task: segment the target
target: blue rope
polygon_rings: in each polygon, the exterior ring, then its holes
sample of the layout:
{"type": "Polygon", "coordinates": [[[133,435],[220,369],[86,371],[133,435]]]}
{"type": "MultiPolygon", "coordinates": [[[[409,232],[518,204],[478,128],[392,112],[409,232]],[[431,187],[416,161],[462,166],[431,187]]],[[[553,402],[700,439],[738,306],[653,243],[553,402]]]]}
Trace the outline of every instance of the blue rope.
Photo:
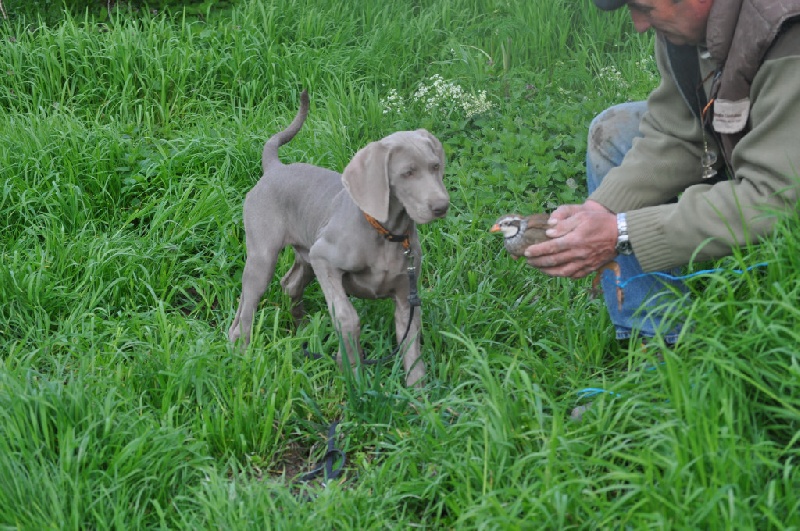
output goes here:
{"type": "MultiPolygon", "coordinates": [[[[721,268],[701,270],[693,273],[681,276],[675,276],[660,272],[645,273],[634,276],[624,281],[617,280],[616,284],[621,290],[630,282],[639,278],[652,275],[657,276],[671,280],[685,280],[690,278],[713,273],[728,271],[739,274],[761,267],[766,267],[769,262],[762,262],[748,267],[743,270],[737,269],[732,269],[728,270],[721,268]]],[[[602,394],[608,394],[615,397],[621,397],[624,395],[609,390],[593,387],[580,389],[576,393],[580,400],[602,394]]],[[[646,370],[652,370],[657,367],[651,367],[646,370]]]]}
{"type": "Polygon", "coordinates": [[[693,273],[681,276],[675,276],[660,272],[643,273],[629,278],[624,281],[617,280],[617,285],[619,288],[623,288],[632,281],[645,276],[656,276],[668,279],[669,280],[685,280],[690,278],[713,273],[728,271],[739,274],[742,274],[753,269],[767,266],[769,262],[762,262],[748,267],[743,270],[737,269],[727,269],[721,268],[701,270],[693,273]]]}
{"type": "MultiPolygon", "coordinates": [[[[576,391],[579,400],[592,397],[601,394],[608,394],[614,397],[618,398],[624,396],[620,393],[619,393],[601,388],[593,387],[589,387],[587,388],[583,388],[576,391]]],[[[661,362],[657,365],[649,366],[644,369],[649,372],[657,369],[659,365],[664,365],[666,362],[661,362]]]]}
{"type": "Polygon", "coordinates": [[[600,394],[604,393],[609,394],[616,397],[621,397],[622,395],[618,393],[600,388],[584,388],[577,391],[580,399],[588,398],[600,394]]]}

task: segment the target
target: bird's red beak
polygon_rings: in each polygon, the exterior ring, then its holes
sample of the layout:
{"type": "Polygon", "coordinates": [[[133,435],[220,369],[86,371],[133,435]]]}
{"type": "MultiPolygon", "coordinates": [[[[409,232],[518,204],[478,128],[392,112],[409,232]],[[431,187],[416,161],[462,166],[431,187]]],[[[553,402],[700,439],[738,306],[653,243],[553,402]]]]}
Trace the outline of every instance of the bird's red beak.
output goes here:
{"type": "Polygon", "coordinates": [[[501,230],[499,226],[500,225],[496,223],[490,228],[490,232],[497,232],[501,230]]]}

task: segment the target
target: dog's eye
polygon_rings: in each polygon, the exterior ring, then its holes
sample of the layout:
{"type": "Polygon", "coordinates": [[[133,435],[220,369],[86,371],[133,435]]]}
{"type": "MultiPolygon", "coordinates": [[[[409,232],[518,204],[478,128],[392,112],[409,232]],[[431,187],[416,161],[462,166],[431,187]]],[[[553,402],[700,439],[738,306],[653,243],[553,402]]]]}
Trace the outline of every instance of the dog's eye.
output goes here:
{"type": "Polygon", "coordinates": [[[431,171],[436,172],[438,172],[440,169],[440,164],[436,163],[431,166],[431,171]]]}
{"type": "Polygon", "coordinates": [[[408,168],[402,175],[402,177],[407,178],[411,177],[415,171],[415,168],[408,168]]]}

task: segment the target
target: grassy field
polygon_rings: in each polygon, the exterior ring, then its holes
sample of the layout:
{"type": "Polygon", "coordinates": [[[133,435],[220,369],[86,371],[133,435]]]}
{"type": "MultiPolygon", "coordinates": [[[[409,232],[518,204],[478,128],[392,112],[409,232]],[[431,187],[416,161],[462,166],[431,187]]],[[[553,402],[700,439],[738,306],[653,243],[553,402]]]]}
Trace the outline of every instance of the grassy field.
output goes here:
{"type": "MultiPolygon", "coordinates": [[[[657,82],[650,35],[635,35],[624,13],[600,14],[587,1],[394,0],[239,2],[229,11],[189,17],[141,12],[47,21],[13,13],[0,27],[0,527],[4,529],[543,529],[782,529],[800,526],[800,354],[800,219],[790,215],[765,244],[710,265],[720,270],[691,278],[693,297],[673,312],[693,323],[683,342],[658,365],[651,351],[618,345],[601,302],[589,296],[590,281],[551,279],[510,259],[488,227],[502,213],[544,211],[582,199],[586,132],[591,117],[612,103],[643,98],[657,82]],[[302,88],[310,90],[311,113],[302,132],[280,152],[284,161],[301,160],[341,170],[358,148],[395,130],[426,127],[444,143],[452,208],[447,218],[422,227],[423,350],[429,373],[424,389],[405,389],[400,362],[344,374],[330,359],[308,360],[300,345],[331,354],[339,347],[317,285],[308,292],[309,324],[293,331],[286,298],[274,281],[260,307],[253,344],[245,352],[231,347],[225,337],[237,303],[245,252],[241,213],[243,197],[259,176],[263,141],[292,120],[302,88]],[[333,443],[348,455],[341,478],[297,481],[326,455],[329,423],[339,419],[333,443]],[[569,420],[586,388],[602,388],[582,423],[569,420]]],[[[362,319],[364,344],[375,358],[390,352],[394,337],[388,301],[354,301],[362,319]]],[[[280,258],[279,274],[291,263],[288,251],[280,258]]]]}

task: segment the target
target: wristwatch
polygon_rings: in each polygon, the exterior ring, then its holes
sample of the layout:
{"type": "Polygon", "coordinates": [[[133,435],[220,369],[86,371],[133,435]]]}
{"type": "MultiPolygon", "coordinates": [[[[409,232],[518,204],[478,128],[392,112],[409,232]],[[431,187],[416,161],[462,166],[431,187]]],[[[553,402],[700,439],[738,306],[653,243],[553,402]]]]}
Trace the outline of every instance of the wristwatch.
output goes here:
{"type": "Polygon", "coordinates": [[[629,239],[626,217],[626,213],[618,213],[616,217],[617,221],[617,228],[618,232],[617,241],[615,249],[616,252],[621,255],[629,255],[633,254],[633,249],[629,239]]]}

